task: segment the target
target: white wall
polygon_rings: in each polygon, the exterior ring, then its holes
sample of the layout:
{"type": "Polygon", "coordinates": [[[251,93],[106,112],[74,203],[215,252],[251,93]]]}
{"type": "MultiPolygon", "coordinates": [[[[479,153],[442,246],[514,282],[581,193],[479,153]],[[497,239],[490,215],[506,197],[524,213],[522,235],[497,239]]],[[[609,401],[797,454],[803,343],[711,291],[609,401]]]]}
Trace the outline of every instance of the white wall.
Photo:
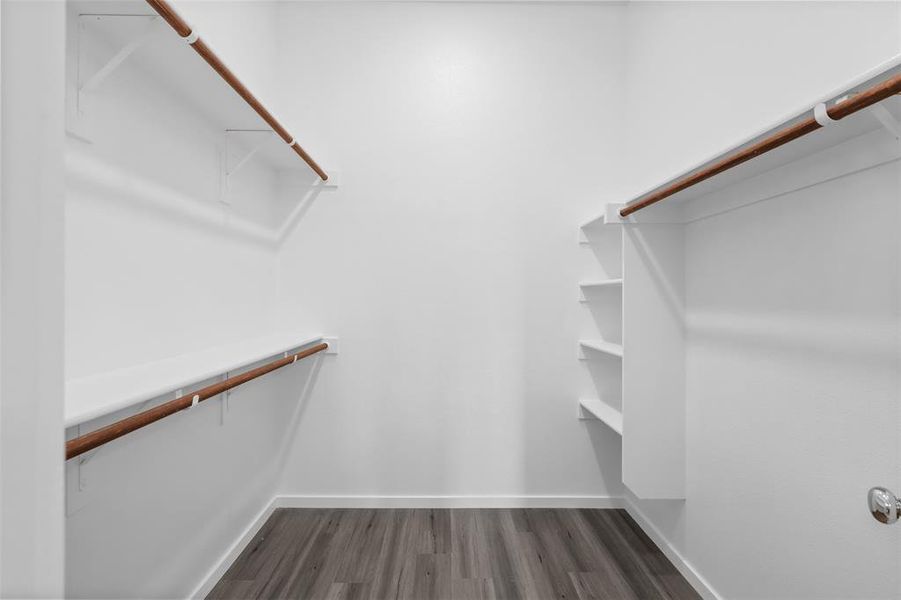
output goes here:
{"type": "MultiPolygon", "coordinates": [[[[238,391],[223,426],[217,401],[105,447],[82,466],[87,484],[69,505],[67,591],[70,596],[179,596],[187,594],[274,493],[334,496],[621,496],[620,439],[601,424],[577,421],[576,399],[598,392],[590,372],[576,360],[575,340],[605,328],[578,299],[578,279],[616,274],[618,266],[576,245],[575,226],[604,202],[641,190],[898,51],[897,4],[655,4],[363,3],[192,3],[183,10],[324,166],[342,172],[340,191],[313,199],[281,251],[153,206],[185,200],[216,207],[216,124],[205,121],[191,105],[125,68],[98,101],[107,118],[95,120],[93,147],[71,138],[68,156],[97,161],[132,184],[133,193],[84,175],[70,180],[66,211],[66,365],[73,377],[139,363],[287,327],[340,334],[341,355],[318,370],[315,362],[238,391]],[[250,37],[231,34],[241,21],[253,24],[250,37]]],[[[766,359],[759,348],[735,334],[726,340],[696,338],[689,347],[688,502],[638,504],[681,553],[726,597],[842,596],[857,590],[883,565],[857,544],[863,501],[859,486],[879,483],[879,472],[858,468],[859,439],[870,423],[845,438],[848,408],[835,399],[812,429],[804,406],[822,409],[823,379],[775,377],[721,401],[733,388],[730,380],[709,377],[702,367],[710,359],[732,380],[766,359]],[[782,544],[793,522],[780,496],[841,481],[850,482],[823,509],[835,522],[823,529],[823,515],[808,515],[796,537],[782,544]],[[824,430],[839,439],[828,472],[809,450],[824,430]],[[788,408],[776,417],[759,411],[760,395],[783,399],[788,408]],[[831,548],[845,543],[831,555],[808,552],[812,544],[831,548]],[[707,425],[711,419],[729,424],[725,432],[707,425]],[[769,578],[752,567],[763,559],[769,578]]],[[[878,173],[862,182],[852,178],[786,203],[778,217],[761,207],[690,226],[687,240],[687,300],[701,316],[726,302],[708,282],[722,280],[738,293],[759,294],[769,275],[789,287],[791,269],[849,271],[862,253],[898,253],[886,229],[898,220],[889,179],[878,173]],[[778,269],[772,258],[796,240],[778,224],[801,224],[805,204],[823,201],[822,216],[838,217],[843,197],[866,191],[874,209],[849,225],[837,217],[818,226],[840,242],[830,255],[802,255],[778,269]],[[766,270],[748,278],[717,252],[725,234],[733,256],[757,257],[760,231],[772,230],[766,270]]],[[[848,373],[835,387],[880,381],[863,391],[876,404],[890,378],[884,367],[791,355],[775,367],[785,374],[831,369],[848,373]]],[[[261,205],[244,198],[238,207],[264,226],[301,198],[293,186],[266,187],[267,173],[251,171],[261,205]]],[[[728,305],[744,314],[815,305],[801,284],[776,305],[728,305]]],[[[874,263],[861,275],[863,287],[881,286],[888,264],[874,263]]],[[[828,288],[838,307],[858,306],[852,288],[828,288]]],[[[883,578],[867,588],[882,596],[891,583],[883,578]]]]}
{"type": "MultiPolygon", "coordinates": [[[[216,75],[159,22],[163,36],[135,53],[94,91],[80,98],[81,115],[68,140],[67,267],[67,377],[79,377],[262,335],[274,330],[277,286],[276,254],[272,246],[223,226],[238,217],[268,227],[277,189],[271,172],[254,162],[236,178],[247,193],[228,206],[220,202],[220,152],[229,122],[222,120],[218,93],[242,108],[243,104],[225,84],[215,88],[216,75]],[[209,78],[195,84],[209,94],[200,97],[163,77],[164,70],[149,58],[160,51],[193,64],[194,72],[209,78]],[[206,220],[190,217],[197,214],[214,215],[206,220]]],[[[76,25],[78,5],[70,7],[70,61],[79,55],[83,81],[147,25],[133,17],[90,19],[85,33],[79,35],[76,25]]],[[[219,39],[236,41],[220,50],[226,60],[235,55],[255,57],[260,65],[268,65],[271,57],[264,47],[247,53],[246,38],[219,35],[219,39]]],[[[249,21],[265,21],[272,9],[264,4],[228,3],[230,12],[243,7],[249,21]]],[[[74,67],[70,67],[70,94],[75,82],[74,67]]]]}
{"type": "MultiPolygon", "coordinates": [[[[864,510],[865,493],[871,485],[897,485],[897,370],[899,167],[896,162],[686,226],[687,376],[687,500],[683,502],[637,502],[637,506],[723,598],[896,598],[899,533],[874,521],[864,510]]],[[[900,51],[899,4],[803,3],[749,4],[634,4],[630,9],[628,145],[630,178],[637,193],[821,95],[900,51]],[[659,95],[675,85],[681,93],[659,95]]]]}
{"type": "Polygon", "coordinates": [[[62,177],[63,139],[62,128],[64,11],[61,4],[7,1],[1,4],[2,36],[2,117],[2,183],[0,267],[0,329],[0,518],[0,597],[61,597],[63,589],[63,467],[62,463],[63,315],[62,275],[63,267],[63,184],[62,177]],[[32,52],[36,45],[43,51],[32,52]]]}
{"type": "MultiPolygon", "coordinates": [[[[136,52],[93,93],[84,98],[76,136],[69,135],[66,211],[66,361],[69,378],[98,374],[284,330],[276,317],[278,286],[277,249],[258,234],[272,225],[272,215],[282,210],[276,177],[257,162],[241,171],[231,207],[219,203],[220,153],[225,128],[236,124],[217,120],[222,94],[233,94],[227,87],[199,99],[195,90],[175,87],[146,59],[154,53],[172,51],[176,59],[200,61],[182,42],[169,35],[136,52]]],[[[68,462],[66,595],[70,597],[124,597],[173,598],[188,596],[274,495],[282,455],[301,412],[305,387],[313,382],[319,361],[314,359],[235,389],[223,422],[219,398],[97,449],[79,469],[80,458],[68,462]]],[[[264,4],[218,3],[195,7],[188,17],[249,85],[264,87],[271,53],[245,35],[229,35],[236,23],[267,24],[273,8],[264,4]]],[[[81,37],[82,67],[90,73],[118,50],[116,35],[125,40],[143,24],[121,21],[89,24],[90,31],[81,37]]],[[[84,424],[80,431],[93,430],[142,406],[84,424]]],[[[70,43],[79,39],[76,27],[69,27],[70,43]]],[[[61,467],[62,449],[58,446],[54,458],[61,467]]],[[[216,79],[206,65],[198,73],[216,79]]]]}
{"type": "Polygon", "coordinates": [[[299,429],[280,489],[285,494],[340,496],[568,496],[620,495],[620,439],[602,425],[577,421],[579,393],[595,393],[589,374],[576,359],[576,339],[591,325],[591,317],[579,303],[576,283],[582,275],[602,274],[603,266],[576,244],[575,223],[597,208],[600,194],[619,182],[623,7],[609,4],[287,3],[279,19],[280,67],[296,74],[285,80],[286,120],[303,124],[304,136],[329,142],[322,162],[342,169],[342,188],[333,198],[316,200],[280,255],[285,316],[305,319],[341,336],[341,358],[323,374],[299,429]]]}
{"type": "Polygon", "coordinates": [[[898,290],[898,163],[894,163],[688,226],[687,230],[688,350],[688,500],[685,505],[684,545],[692,560],[725,597],[812,598],[895,597],[898,589],[897,562],[899,533],[879,524],[863,508],[867,489],[875,484],[897,488],[898,397],[897,346],[898,290]],[[751,560],[768,577],[758,578],[746,566],[751,560]],[[810,512],[803,508],[806,495],[815,506],[810,512]]]}

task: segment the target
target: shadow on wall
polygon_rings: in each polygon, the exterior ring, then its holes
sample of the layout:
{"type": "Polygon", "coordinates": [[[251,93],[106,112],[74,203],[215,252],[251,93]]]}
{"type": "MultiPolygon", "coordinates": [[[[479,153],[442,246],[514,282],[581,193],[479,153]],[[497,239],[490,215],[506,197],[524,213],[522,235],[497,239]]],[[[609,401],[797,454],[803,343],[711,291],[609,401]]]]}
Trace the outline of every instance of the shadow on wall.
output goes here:
{"type": "MultiPolygon", "coordinates": [[[[281,224],[277,229],[277,243],[280,247],[299,225],[319,196],[326,187],[313,172],[306,172],[300,173],[293,171],[283,173],[279,178],[278,203],[276,222],[281,224]],[[293,196],[302,190],[302,196],[295,204],[292,200],[293,196]]],[[[334,191],[333,187],[330,191],[334,191]]]]}
{"type": "MultiPolygon", "coordinates": [[[[163,221],[200,228],[211,234],[223,236],[230,240],[243,239],[271,246],[280,245],[307,213],[323,189],[321,185],[306,188],[300,200],[293,204],[291,198],[300,186],[294,177],[285,178],[292,184],[282,186],[278,194],[279,211],[271,219],[277,226],[265,226],[248,217],[231,212],[224,203],[206,200],[184,192],[109,162],[90,156],[72,153],[66,159],[67,183],[70,197],[82,202],[104,202],[118,210],[128,209],[142,212],[163,221]],[[129,201],[123,204],[123,197],[129,201]]],[[[137,221],[134,214],[123,215],[130,227],[137,221]]]]}
{"type": "Polygon", "coordinates": [[[278,452],[276,456],[277,472],[280,476],[291,453],[291,449],[294,444],[295,435],[299,428],[299,424],[309,402],[325,358],[322,354],[314,355],[308,372],[299,369],[288,373],[286,379],[286,387],[292,390],[297,389],[296,404],[292,413],[286,421],[287,425],[284,430],[282,441],[279,445],[278,452]]]}

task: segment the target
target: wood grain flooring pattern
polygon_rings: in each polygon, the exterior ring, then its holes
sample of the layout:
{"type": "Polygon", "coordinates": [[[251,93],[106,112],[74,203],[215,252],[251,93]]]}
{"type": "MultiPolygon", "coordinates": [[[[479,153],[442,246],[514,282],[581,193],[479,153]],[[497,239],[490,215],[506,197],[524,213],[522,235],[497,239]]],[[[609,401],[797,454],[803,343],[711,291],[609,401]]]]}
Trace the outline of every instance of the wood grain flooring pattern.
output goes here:
{"type": "Polygon", "coordinates": [[[383,600],[551,600],[672,600],[695,599],[700,597],[624,510],[570,509],[277,509],[208,595],[212,599],[383,600]]]}

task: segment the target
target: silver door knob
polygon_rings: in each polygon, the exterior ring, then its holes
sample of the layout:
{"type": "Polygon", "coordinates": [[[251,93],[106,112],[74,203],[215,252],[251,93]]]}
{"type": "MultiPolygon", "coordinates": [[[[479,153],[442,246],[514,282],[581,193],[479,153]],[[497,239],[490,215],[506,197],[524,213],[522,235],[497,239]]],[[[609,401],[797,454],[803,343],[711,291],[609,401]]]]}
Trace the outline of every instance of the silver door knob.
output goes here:
{"type": "Polygon", "coordinates": [[[868,508],[874,518],[884,524],[891,524],[897,521],[901,512],[901,502],[892,492],[885,488],[881,487],[874,487],[869,490],[868,497],[868,508]]]}

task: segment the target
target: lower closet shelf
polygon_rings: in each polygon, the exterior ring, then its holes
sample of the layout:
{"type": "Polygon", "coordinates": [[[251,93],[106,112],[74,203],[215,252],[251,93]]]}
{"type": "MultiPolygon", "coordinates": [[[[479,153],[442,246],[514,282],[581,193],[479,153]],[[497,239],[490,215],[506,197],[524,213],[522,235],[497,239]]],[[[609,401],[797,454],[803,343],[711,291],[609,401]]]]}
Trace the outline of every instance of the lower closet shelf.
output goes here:
{"type": "Polygon", "coordinates": [[[196,352],[70,380],[66,381],[65,396],[65,424],[67,428],[119,410],[227,372],[239,369],[268,358],[323,340],[323,334],[310,335],[281,333],[275,335],[257,338],[238,343],[219,346],[196,352]]]}
{"type": "Polygon", "coordinates": [[[579,403],[581,412],[604,423],[618,434],[622,435],[623,423],[622,413],[602,401],[598,399],[591,398],[589,399],[580,399],[579,403]]]}

